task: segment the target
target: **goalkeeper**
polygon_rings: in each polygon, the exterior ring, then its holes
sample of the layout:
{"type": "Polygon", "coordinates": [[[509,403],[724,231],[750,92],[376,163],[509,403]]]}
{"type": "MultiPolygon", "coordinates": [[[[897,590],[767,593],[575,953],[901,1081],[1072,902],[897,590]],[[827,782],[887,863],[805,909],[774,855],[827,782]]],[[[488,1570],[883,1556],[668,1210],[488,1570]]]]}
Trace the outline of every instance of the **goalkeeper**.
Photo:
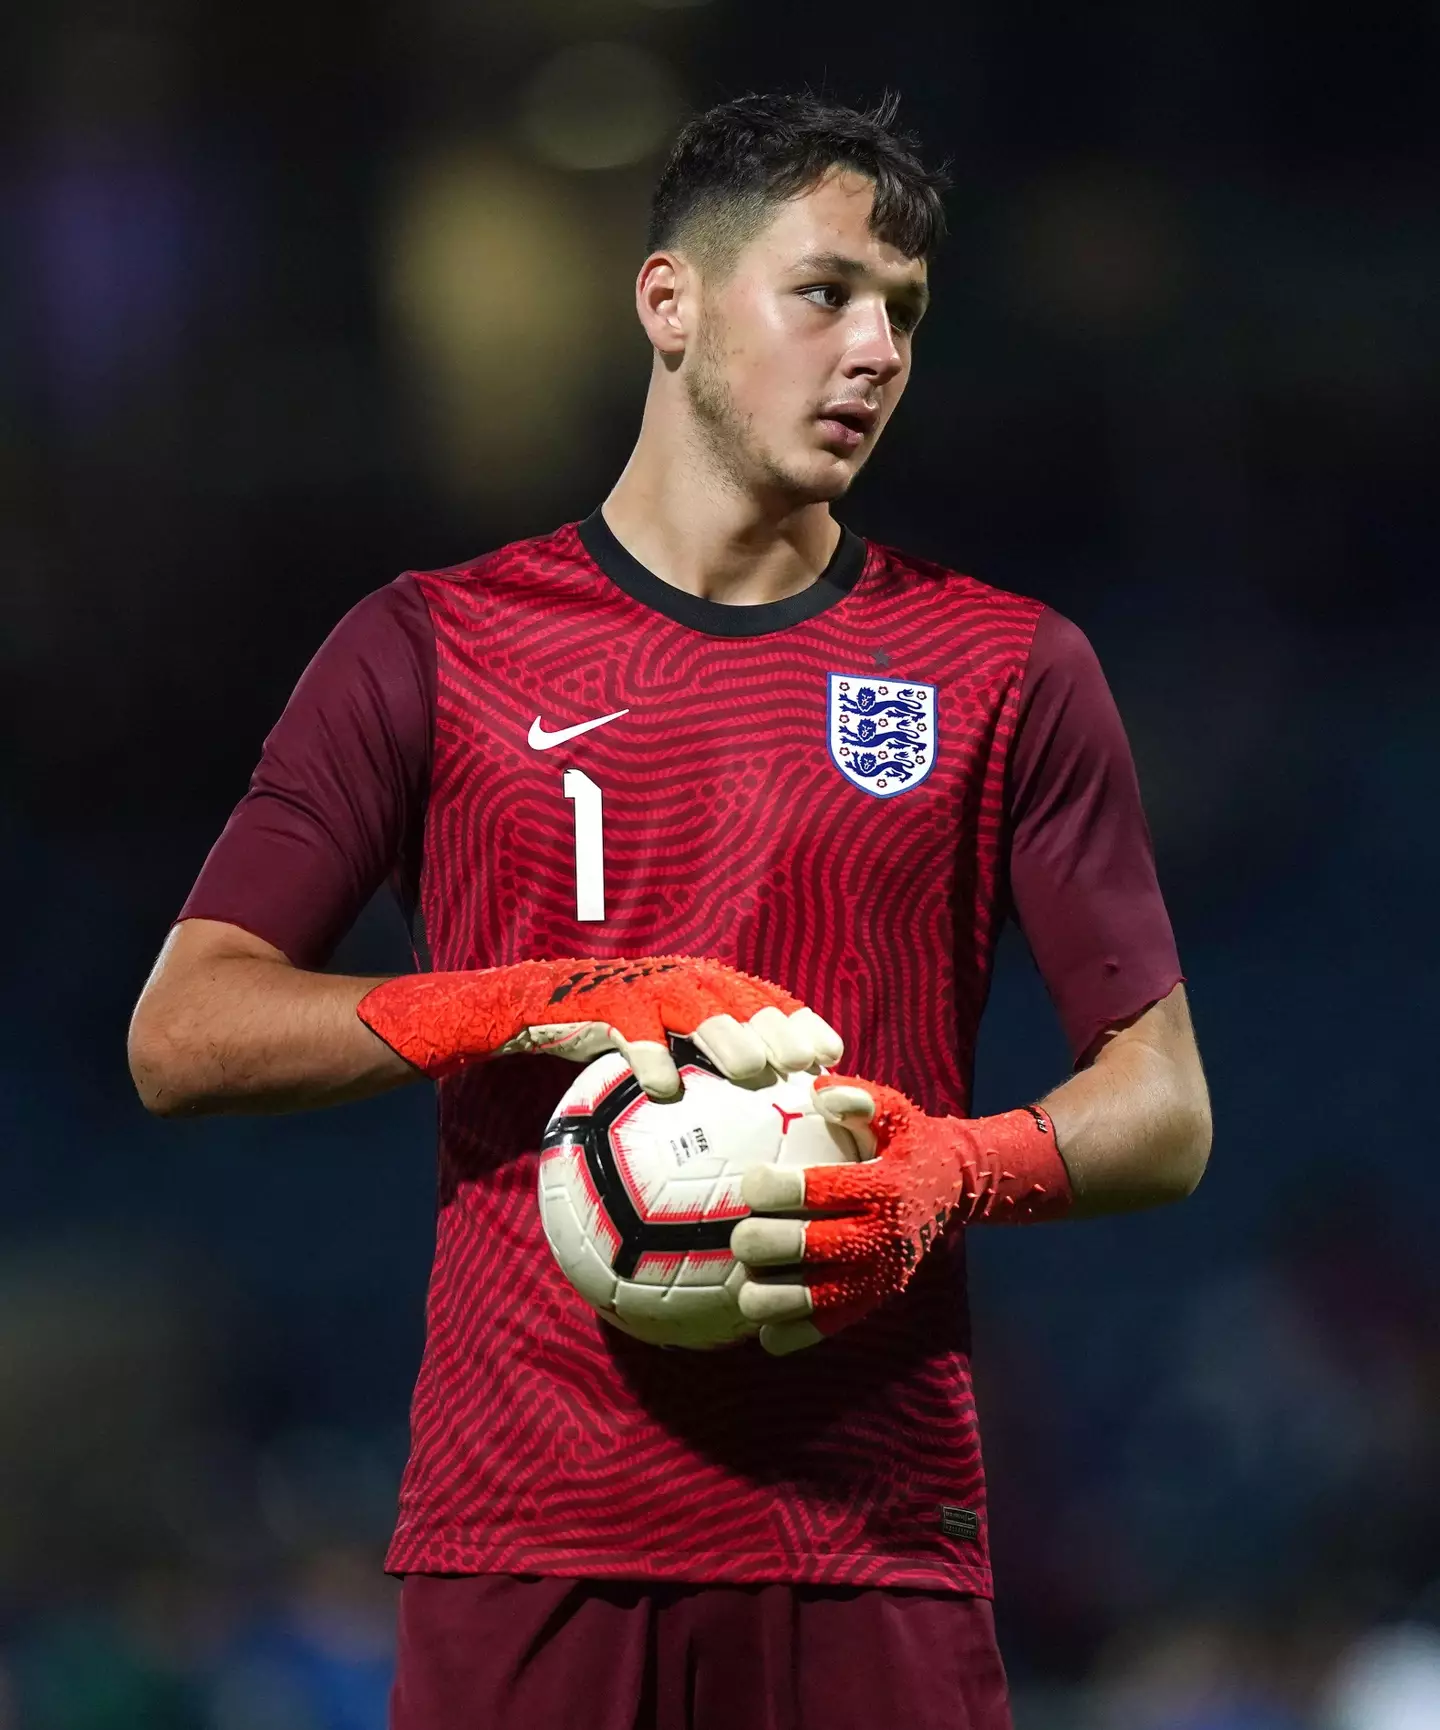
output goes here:
{"type": "MultiPolygon", "coordinates": [[[[750,96],[694,118],[662,171],[634,303],[653,356],[639,442],[610,494],[587,518],[443,570],[410,572],[352,609],[308,668],[168,939],[132,1022],[131,1063],[144,1102],[163,1113],[312,1107],[432,1076],[439,1096],[437,1244],[390,1570],[403,1579],[393,1730],[877,1730],[1007,1730],[1009,1713],[991,1606],[990,1539],[965,1298],[966,1225],[1152,1205],[1188,1194],[1209,1149],[1206,1093],[1126,738],[1094,653],[1079,630],[1044,604],[855,535],[832,515],[895,411],[921,352],[941,184],[889,122],[805,96],[750,96]],[[817,1098],[879,1155],[847,1168],[747,1174],[750,1214],[733,1233],[756,1342],[718,1353],[660,1352],[603,1325],[554,1266],[534,1205],[539,1142],[576,1061],[616,1048],[658,1097],[675,1087],[668,1035],[690,1034],[732,1078],[821,1063],[836,1072],[817,1098]],[[1020,924],[1060,1015],[1077,1072],[1039,1104],[978,1121],[970,1113],[974,1045],[1005,918],[1020,924]],[[388,983],[323,972],[357,911],[388,881],[411,922],[419,973],[388,983]]],[[[496,378],[497,413],[525,379],[496,378]]]]}

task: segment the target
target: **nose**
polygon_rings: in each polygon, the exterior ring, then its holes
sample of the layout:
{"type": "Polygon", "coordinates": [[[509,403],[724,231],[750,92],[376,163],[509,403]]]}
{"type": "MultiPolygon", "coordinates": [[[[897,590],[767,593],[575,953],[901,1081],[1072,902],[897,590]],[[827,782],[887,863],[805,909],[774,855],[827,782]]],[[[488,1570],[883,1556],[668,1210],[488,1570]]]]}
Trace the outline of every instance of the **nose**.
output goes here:
{"type": "Polygon", "coordinates": [[[857,308],[857,320],[847,354],[845,368],[846,375],[853,378],[868,378],[880,385],[887,383],[901,371],[904,361],[895,339],[887,308],[882,303],[857,308]]]}

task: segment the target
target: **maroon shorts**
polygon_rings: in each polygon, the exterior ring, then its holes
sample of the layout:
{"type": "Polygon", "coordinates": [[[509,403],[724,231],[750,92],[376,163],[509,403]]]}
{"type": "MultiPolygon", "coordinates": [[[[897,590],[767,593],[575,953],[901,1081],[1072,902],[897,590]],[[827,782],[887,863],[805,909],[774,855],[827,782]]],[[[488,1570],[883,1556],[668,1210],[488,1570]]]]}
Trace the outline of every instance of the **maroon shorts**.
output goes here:
{"type": "Polygon", "coordinates": [[[397,1669],[390,1730],[606,1730],[872,1730],[892,1724],[911,1730],[1011,1730],[1006,1684],[988,1600],[952,1594],[783,1584],[705,1585],[514,1576],[410,1576],[401,1591],[397,1669]]]}

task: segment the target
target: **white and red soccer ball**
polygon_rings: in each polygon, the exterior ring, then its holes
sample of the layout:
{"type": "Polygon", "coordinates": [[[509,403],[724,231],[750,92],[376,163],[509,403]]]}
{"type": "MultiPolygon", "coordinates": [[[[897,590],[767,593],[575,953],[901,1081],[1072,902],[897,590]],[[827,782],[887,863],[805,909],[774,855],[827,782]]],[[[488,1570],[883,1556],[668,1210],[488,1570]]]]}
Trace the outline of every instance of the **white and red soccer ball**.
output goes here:
{"type": "Polygon", "coordinates": [[[723,1345],[759,1331],[741,1315],[736,1299],[743,1273],[729,1251],[730,1232],[747,1211],[739,1195],[745,1169],[760,1162],[792,1166],[841,1163],[861,1157],[852,1136],[820,1115],[813,1101],[813,1076],[797,1073],[752,1090],[731,1083],[688,1041],[674,1040],[673,1046],[685,1093],[674,1103],[648,1099],[620,1053],[607,1053],[586,1068],[565,1093],[546,1127],[539,1170],[540,1211],[546,1238],[569,1282],[607,1321],[648,1343],[703,1348],[723,1345]]]}

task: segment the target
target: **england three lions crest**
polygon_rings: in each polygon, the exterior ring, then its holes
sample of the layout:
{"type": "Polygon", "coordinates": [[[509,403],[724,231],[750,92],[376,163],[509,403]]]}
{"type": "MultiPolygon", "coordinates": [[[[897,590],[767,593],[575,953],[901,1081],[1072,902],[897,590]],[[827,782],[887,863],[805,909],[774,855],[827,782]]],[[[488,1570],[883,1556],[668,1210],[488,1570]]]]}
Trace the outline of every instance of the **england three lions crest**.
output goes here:
{"type": "Polygon", "coordinates": [[[828,744],[832,759],[848,781],[877,797],[888,798],[916,787],[931,773],[937,748],[936,686],[905,681],[832,673],[828,677],[828,744]]]}

